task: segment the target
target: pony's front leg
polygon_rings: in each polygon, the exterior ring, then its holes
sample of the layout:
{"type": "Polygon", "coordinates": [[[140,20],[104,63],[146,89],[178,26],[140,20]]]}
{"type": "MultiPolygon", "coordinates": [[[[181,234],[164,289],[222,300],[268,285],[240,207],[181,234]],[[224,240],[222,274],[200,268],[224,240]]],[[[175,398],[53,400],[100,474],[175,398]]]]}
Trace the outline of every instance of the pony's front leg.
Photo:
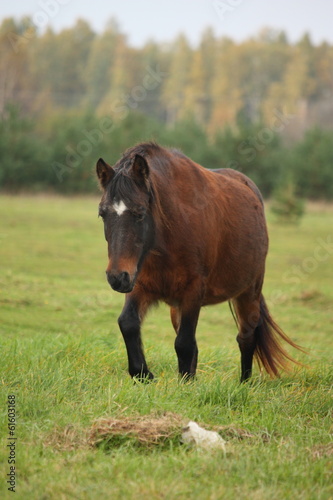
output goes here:
{"type": "Polygon", "coordinates": [[[118,319],[118,323],[124,339],[127,351],[128,359],[128,368],[129,374],[133,377],[137,377],[142,381],[155,378],[153,375],[148,369],[143,350],[141,338],[141,323],[144,312],[135,298],[129,294],[126,298],[125,304],[122,313],[118,319]]]}
{"type": "Polygon", "coordinates": [[[193,378],[196,372],[198,353],[198,349],[195,336],[197,323],[199,317],[200,307],[199,307],[186,312],[182,311],[177,335],[175,341],[175,348],[178,359],[178,365],[180,376],[185,379],[193,378]]]}

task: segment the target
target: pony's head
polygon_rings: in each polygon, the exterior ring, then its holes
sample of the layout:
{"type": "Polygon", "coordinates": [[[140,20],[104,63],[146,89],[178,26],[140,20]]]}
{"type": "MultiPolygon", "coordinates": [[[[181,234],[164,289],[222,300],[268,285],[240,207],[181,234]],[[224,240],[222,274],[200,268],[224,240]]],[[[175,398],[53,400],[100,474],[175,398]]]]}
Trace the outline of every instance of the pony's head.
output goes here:
{"type": "Polygon", "coordinates": [[[109,261],[106,273],[108,281],[112,288],[118,292],[127,293],[131,292],[135,284],[137,275],[147,254],[154,244],[154,222],[151,209],[153,194],[150,179],[150,173],[148,164],[145,158],[138,154],[124,156],[113,168],[102,159],[97,160],[96,171],[103,193],[99,206],[99,215],[103,218],[105,236],[108,246],[108,253],[109,261]]]}

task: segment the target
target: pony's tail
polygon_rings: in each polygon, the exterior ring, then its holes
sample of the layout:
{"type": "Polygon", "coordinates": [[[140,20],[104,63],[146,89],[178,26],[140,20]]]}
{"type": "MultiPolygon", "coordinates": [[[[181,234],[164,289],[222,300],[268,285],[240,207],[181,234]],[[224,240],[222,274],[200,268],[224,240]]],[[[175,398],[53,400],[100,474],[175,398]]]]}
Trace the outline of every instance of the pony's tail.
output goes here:
{"type": "Polygon", "coordinates": [[[258,325],[255,330],[256,346],[254,355],[259,365],[263,367],[271,377],[279,377],[279,371],[281,370],[291,371],[290,362],[301,365],[303,364],[292,358],[280,344],[280,340],[283,340],[293,347],[304,352],[306,352],[302,348],[291,340],[281,329],[275,322],[271,316],[264,298],[261,293],[260,300],[260,320],[258,325]]]}

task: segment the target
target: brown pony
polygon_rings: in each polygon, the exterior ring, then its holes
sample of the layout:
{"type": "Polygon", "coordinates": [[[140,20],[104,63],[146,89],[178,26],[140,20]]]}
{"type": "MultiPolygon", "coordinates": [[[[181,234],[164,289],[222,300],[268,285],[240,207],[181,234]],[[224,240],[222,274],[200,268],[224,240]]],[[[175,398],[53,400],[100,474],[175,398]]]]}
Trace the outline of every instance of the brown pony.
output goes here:
{"type": "Polygon", "coordinates": [[[270,315],[262,294],[268,238],[262,197],[256,185],[248,178],[239,172],[229,169],[210,171],[197,164],[178,151],[164,148],[154,143],[143,143],[129,149],[113,168],[100,158],[95,166],[103,193],[98,214],[103,218],[105,235],[108,245],[109,263],[106,272],[108,282],[114,290],[126,294],[125,304],[118,321],[126,345],[130,376],[142,379],[153,379],[153,374],[148,370],[141,341],[141,324],[149,307],[161,300],[171,306],[171,320],[176,333],[175,347],[180,375],[187,378],[195,375],[198,355],[195,333],[201,306],[228,301],[234,308],[239,331],[237,338],[241,354],[241,382],[251,377],[253,355],[271,376],[277,376],[280,368],[287,368],[288,360],[293,360],[280,345],[279,338],[298,348],[279,328],[270,315]]]}

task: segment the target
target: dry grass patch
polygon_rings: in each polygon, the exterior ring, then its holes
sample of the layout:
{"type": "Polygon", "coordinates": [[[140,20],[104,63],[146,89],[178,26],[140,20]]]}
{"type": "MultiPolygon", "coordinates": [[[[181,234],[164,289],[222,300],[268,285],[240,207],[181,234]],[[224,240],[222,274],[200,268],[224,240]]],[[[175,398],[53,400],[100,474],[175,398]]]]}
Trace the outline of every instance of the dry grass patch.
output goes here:
{"type": "Polygon", "coordinates": [[[72,425],[68,425],[63,428],[55,428],[46,438],[43,443],[45,447],[51,447],[57,451],[70,451],[88,447],[89,445],[89,432],[85,429],[78,429],[72,425]]]}
{"type": "Polygon", "coordinates": [[[237,441],[248,440],[258,440],[264,442],[268,442],[271,440],[271,436],[265,431],[259,431],[255,433],[249,431],[249,430],[237,427],[233,425],[227,425],[225,426],[215,426],[213,430],[217,432],[224,438],[227,440],[233,440],[237,441]]]}
{"type": "MultiPolygon", "coordinates": [[[[189,419],[172,412],[168,412],[161,414],[152,413],[148,415],[117,418],[107,417],[96,420],[88,429],[77,428],[72,425],[54,429],[44,441],[44,445],[58,451],[66,451],[103,446],[107,449],[116,448],[126,443],[143,447],[150,448],[158,446],[162,447],[171,442],[180,446],[183,428],[188,424],[189,419]]],[[[207,430],[215,430],[225,439],[229,441],[258,441],[266,442],[270,440],[270,436],[265,431],[252,432],[232,425],[208,427],[204,424],[199,424],[207,430]]]]}
{"type": "Polygon", "coordinates": [[[323,445],[318,445],[312,448],[311,450],[311,454],[313,458],[318,459],[325,457],[333,457],[333,442],[323,445]]]}
{"type": "Polygon", "coordinates": [[[93,446],[98,446],[103,443],[111,447],[111,446],[130,440],[147,447],[164,444],[169,441],[180,437],[182,429],[186,422],[182,416],[167,411],[165,414],[158,416],[153,414],[144,416],[132,417],[124,417],[120,419],[110,418],[105,418],[97,420],[92,426],[89,436],[89,443],[93,446]]]}

